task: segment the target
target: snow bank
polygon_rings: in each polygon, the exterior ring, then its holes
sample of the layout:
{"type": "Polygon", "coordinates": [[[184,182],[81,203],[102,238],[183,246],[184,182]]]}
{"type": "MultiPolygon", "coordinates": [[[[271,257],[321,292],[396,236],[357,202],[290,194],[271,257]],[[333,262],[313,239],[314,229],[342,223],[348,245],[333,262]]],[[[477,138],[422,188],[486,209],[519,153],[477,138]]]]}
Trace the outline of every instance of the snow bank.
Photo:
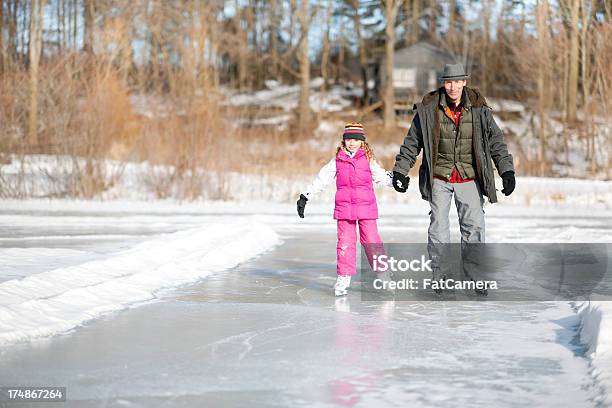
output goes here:
{"type": "Polygon", "coordinates": [[[88,262],[75,266],[61,268],[33,275],[23,279],[14,279],[0,283],[0,344],[25,340],[32,337],[49,335],[68,330],[88,320],[108,312],[122,309],[134,303],[152,299],[156,290],[193,281],[215,272],[233,267],[279,243],[279,237],[271,228],[264,224],[253,222],[243,222],[234,224],[220,223],[163,235],[105,259],[88,262]]]}
{"type": "Polygon", "coordinates": [[[578,313],[581,319],[581,326],[579,332],[581,342],[588,347],[587,353],[589,354],[592,362],[592,374],[607,396],[612,394],[612,302],[608,301],[592,301],[590,302],[584,302],[580,307],[578,313]]]}

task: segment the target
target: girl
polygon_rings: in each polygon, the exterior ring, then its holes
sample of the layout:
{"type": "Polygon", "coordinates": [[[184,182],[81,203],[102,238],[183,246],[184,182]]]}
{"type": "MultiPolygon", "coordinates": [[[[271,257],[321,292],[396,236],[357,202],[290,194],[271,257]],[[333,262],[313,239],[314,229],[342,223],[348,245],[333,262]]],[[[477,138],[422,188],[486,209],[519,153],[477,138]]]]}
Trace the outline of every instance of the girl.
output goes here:
{"type": "MultiPolygon", "coordinates": [[[[384,170],[375,159],[371,148],[366,141],[366,137],[362,124],[354,122],[350,122],[345,125],[342,141],[337,149],[335,158],[331,159],[319,172],[315,179],[300,197],[297,203],[298,215],[303,219],[305,205],[314,195],[324,190],[326,186],[336,179],[336,187],[334,217],[337,221],[337,280],[334,286],[336,296],[346,295],[352,276],[356,274],[356,227],[358,222],[360,240],[361,244],[376,244],[383,246],[377,228],[378,209],[373,186],[373,182],[391,187],[392,179],[391,173],[384,170]]],[[[369,253],[376,245],[365,245],[368,260],[372,259],[369,253]]]]}

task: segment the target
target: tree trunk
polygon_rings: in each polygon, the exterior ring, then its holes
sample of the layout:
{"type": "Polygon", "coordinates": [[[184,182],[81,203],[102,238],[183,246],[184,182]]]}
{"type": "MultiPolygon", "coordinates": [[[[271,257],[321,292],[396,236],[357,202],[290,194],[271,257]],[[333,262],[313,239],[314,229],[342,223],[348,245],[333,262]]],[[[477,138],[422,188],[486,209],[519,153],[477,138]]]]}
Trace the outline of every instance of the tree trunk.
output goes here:
{"type": "Polygon", "coordinates": [[[160,5],[154,0],[149,0],[148,8],[149,16],[148,22],[150,35],[150,47],[151,53],[149,62],[151,67],[150,76],[147,81],[150,87],[158,93],[162,92],[162,84],[160,63],[161,64],[160,58],[161,50],[161,33],[159,25],[159,15],[161,12],[159,9],[160,5]]]}
{"type": "Polygon", "coordinates": [[[244,39],[245,61],[244,71],[247,89],[251,89],[255,86],[258,87],[257,80],[255,70],[256,57],[258,49],[257,36],[255,20],[255,13],[256,8],[254,0],[249,0],[245,11],[246,29],[244,32],[244,39]]]}
{"type": "Polygon", "coordinates": [[[566,119],[568,123],[572,124],[576,122],[577,112],[578,78],[579,58],[578,26],[579,18],[579,8],[580,0],[571,0],[570,17],[570,23],[569,34],[570,42],[568,83],[567,104],[567,115],[566,119]]]}
{"type": "Polygon", "coordinates": [[[37,114],[38,106],[38,73],[39,61],[42,44],[42,30],[45,4],[47,0],[31,0],[30,5],[29,56],[30,90],[30,98],[28,122],[28,144],[32,147],[36,145],[38,141],[37,127],[38,123],[38,118],[37,114]]]}
{"type": "MultiPolygon", "coordinates": [[[[200,5],[200,9],[201,17],[206,25],[203,30],[207,35],[209,41],[209,45],[207,48],[207,56],[204,62],[204,68],[206,71],[209,78],[208,83],[212,89],[217,89],[219,82],[218,62],[217,58],[219,46],[218,36],[220,32],[220,28],[216,19],[210,17],[207,8],[200,5]]],[[[215,13],[209,13],[213,15],[215,13]]]]}
{"type": "Polygon", "coordinates": [[[383,115],[384,127],[388,129],[395,126],[394,88],[393,83],[394,45],[395,47],[395,22],[399,6],[402,2],[399,0],[387,0],[385,3],[385,16],[386,20],[385,35],[385,54],[384,95],[383,97],[384,111],[383,115]]]}
{"type": "MultiPolygon", "coordinates": [[[[456,0],[450,0],[449,9],[449,24],[448,31],[451,36],[453,35],[455,31],[456,15],[456,0]]],[[[487,5],[483,3],[483,9],[486,9],[487,5]]]]}
{"type": "Polygon", "coordinates": [[[420,10],[420,0],[412,0],[412,24],[411,39],[411,43],[413,44],[417,42],[419,38],[419,27],[418,22],[420,10]]]}
{"type": "Polygon", "coordinates": [[[17,18],[18,0],[11,0],[8,4],[8,11],[9,13],[8,18],[9,22],[8,37],[8,42],[7,46],[8,50],[8,59],[11,64],[17,61],[17,44],[18,40],[17,33],[17,18]]]}
{"type": "Polygon", "coordinates": [[[296,0],[290,0],[290,5],[289,3],[290,8],[289,17],[289,27],[288,25],[289,31],[289,36],[288,41],[289,47],[286,48],[291,49],[294,43],[295,37],[295,17],[297,9],[297,5],[296,0]]]}
{"type": "Polygon", "coordinates": [[[340,25],[339,44],[338,57],[336,71],[335,83],[339,83],[342,74],[341,71],[344,66],[345,55],[345,42],[344,29],[344,25],[340,25]]]}
{"type": "Polygon", "coordinates": [[[358,51],[361,74],[362,78],[363,104],[366,105],[369,103],[370,96],[367,81],[368,83],[367,60],[367,53],[364,42],[362,32],[361,16],[360,14],[358,1],[354,0],[351,3],[353,10],[353,21],[357,38],[358,51]]]}
{"type": "Polygon", "coordinates": [[[433,1],[430,1],[429,4],[430,9],[429,24],[429,31],[430,39],[434,41],[437,37],[437,2],[433,1]]]}
{"type": "Polygon", "coordinates": [[[330,39],[331,23],[331,19],[333,12],[333,4],[332,0],[328,0],[327,8],[326,21],[326,26],[321,59],[321,74],[323,81],[321,89],[322,92],[326,92],[327,88],[327,83],[329,75],[328,70],[329,64],[330,46],[331,48],[330,39]]]}
{"type": "Polygon", "coordinates": [[[58,53],[62,53],[63,46],[64,32],[63,9],[63,0],[57,0],[56,6],[57,30],[57,49],[58,53]]]}
{"type": "Polygon", "coordinates": [[[404,27],[404,46],[407,47],[412,44],[411,41],[411,32],[410,27],[411,19],[409,18],[410,14],[411,5],[409,0],[404,0],[403,5],[403,18],[402,22],[404,27]]]}
{"type": "Polygon", "coordinates": [[[4,39],[4,4],[0,5],[0,76],[4,71],[5,55],[3,37],[4,39]]]}
{"type": "Polygon", "coordinates": [[[581,44],[581,57],[582,89],[583,93],[582,98],[582,102],[585,106],[589,103],[590,95],[591,77],[590,79],[588,60],[590,58],[589,29],[591,25],[591,10],[592,6],[590,0],[585,0],[581,6],[582,15],[581,44]]]}
{"type": "Polygon", "coordinates": [[[309,126],[310,122],[309,89],[310,75],[310,64],[308,52],[308,35],[310,22],[308,0],[302,0],[299,16],[301,31],[301,41],[299,53],[300,79],[300,92],[298,112],[298,124],[300,137],[305,135],[309,126]]]}
{"type": "Polygon", "coordinates": [[[547,91],[550,85],[547,80],[547,67],[549,66],[548,55],[548,49],[549,45],[548,36],[548,25],[547,21],[548,9],[548,4],[547,0],[543,0],[537,7],[536,16],[536,27],[538,35],[539,53],[541,60],[537,62],[538,71],[537,86],[538,98],[537,107],[539,122],[538,131],[538,135],[539,142],[538,146],[537,169],[539,176],[543,176],[545,171],[545,164],[546,160],[545,153],[547,149],[547,136],[546,119],[547,105],[549,100],[547,91]]]}
{"type": "Polygon", "coordinates": [[[238,55],[238,87],[241,91],[245,89],[247,84],[248,66],[247,68],[248,58],[248,32],[242,26],[242,11],[240,6],[240,2],[237,0],[235,1],[236,19],[236,26],[238,31],[238,35],[241,40],[237,51],[238,55]]]}
{"type": "Polygon", "coordinates": [[[73,47],[76,49],[78,41],[78,16],[79,14],[78,7],[79,9],[78,0],[74,0],[73,3],[73,25],[72,29],[73,43],[73,47]]]}
{"type": "Polygon", "coordinates": [[[67,3],[67,25],[66,40],[66,44],[67,48],[71,48],[73,46],[72,43],[72,36],[73,8],[73,4],[74,0],[68,0],[67,3]]]}
{"type": "Polygon", "coordinates": [[[591,82],[590,67],[587,62],[590,58],[590,40],[589,30],[591,26],[591,16],[592,4],[590,0],[584,0],[581,5],[582,18],[581,25],[581,59],[582,105],[586,115],[586,136],[585,134],[586,142],[585,155],[586,159],[589,163],[589,170],[595,173],[597,164],[594,146],[595,144],[595,132],[593,124],[593,117],[591,109],[590,92],[591,82]]]}
{"type": "Polygon", "coordinates": [[[486,96],[489,90],[488,85],[489,69],[488,61],[489,61],[490,37],[490,31],[491,15],[490,10],[494,7],[489,0],[483,0],[483,9],[481,15],[483,26],[483,37],[482,52],[480,60],[481,64],[481,71],[482,75],[481,80],[481,89],[486,96]]]}
{"type": "Polygon", "coordinates": [[[84,52],[90,55],[93,55],[94,33],[94,0],[84,0],[84,6],[85,8],[84,12],[85,16],[84,33],[84,37],[83,39],[84,43],[83,48],[84,52]]]}
{"type": "MultiPolygon", "coordinates": [[[[569,109],[568,105],[569,97],[569,60],[570,58],[568,53],[562,53],[561,57],[562,61],[562,65],[563,85],[562,90],[563,94],[561,99],[562,101],[562,115],[566,120],[569,116],[569,109]]],[[[568,47],[567,38],[564,43],[566,50],[568,47]]]]}
{"type": "Polygon", "coordinates": [[[471,68],[471,47],[472,49],[471,35],[472,35],[469,29],[466,29],[468,25],[464,18],[463,23],[464,23],[462,45],[462,62],[468,74],[470,74],[471,68]]]}
{"type": "Polygon", "coordinates": [[[271,59],[271,63],[269,66],[269,72],[275,80],[279,72],[278,65],[278,47],[277,38],[279,27],[279,22],[277,8],[277,0],[270,0],[270,21],[271,23],[269,27],[269,39],[271,59]]]}
{"type": "MultiPolygon", "coordinates": [[[[20,32],[21,34],[21,46],[23,50],[25,47],[25,52],[22,52],[22,61],[28,61],[29,66],[29,57],[30,53],[29,49],[30,45],[29,37],[30,33],[29,26],[30,22],[28,18],[21,18],[22,24],[20,32]]],[[[25,13],[29,12],[27,4],[29,0],[24,0],[23,4],[22,2],[23,9],[22,13],[26,14],[25,13]]],[[[19,58],[19,55],[16,57],[19,58]]]]}

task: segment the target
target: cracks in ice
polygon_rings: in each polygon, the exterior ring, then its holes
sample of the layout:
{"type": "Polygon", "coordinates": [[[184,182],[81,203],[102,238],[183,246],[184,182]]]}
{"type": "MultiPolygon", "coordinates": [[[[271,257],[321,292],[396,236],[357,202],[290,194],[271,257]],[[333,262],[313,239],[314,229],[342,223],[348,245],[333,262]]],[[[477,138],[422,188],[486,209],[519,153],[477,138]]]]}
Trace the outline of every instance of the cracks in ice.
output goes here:
{"type": "Polygon", "coordinates": [[[287,285],[282,285],[273,287],[268,291],[264,294],[269,295],[275,290],[283,287],[294,286],[290,284],[285,284],[287,285]]]}
{"type": "Polygon", "coordinates": [[[301,293],[307,289],[305,288],[301,288],[301,289],[296,292],[296,293],[299,298],[299,299],[302,304],[308,305],[308,302],[302,297],[301,293]]]}
{"type": "MultiPolygon", "coordinates": [[[[253,330],[238,334],[225,337],[213,342],[196,348],[196,350],[202,350],[210,348],[213,359],[217,356],[217,350],[219,346],[226,344],[230,344],[235,341],[243,340],[239,342],[246,348],[238,355],[238,361],[243,360],[246,355],[250,353],[254,346],[251,344],[252,340],[258,336],[277,330],[287,329],[295,326],[295,322],[293,324],[292,319],[285,323],[274,327],[262,330],[253,330]]],[[[265,342],[260,344],[266,344],[265,342]]]]}

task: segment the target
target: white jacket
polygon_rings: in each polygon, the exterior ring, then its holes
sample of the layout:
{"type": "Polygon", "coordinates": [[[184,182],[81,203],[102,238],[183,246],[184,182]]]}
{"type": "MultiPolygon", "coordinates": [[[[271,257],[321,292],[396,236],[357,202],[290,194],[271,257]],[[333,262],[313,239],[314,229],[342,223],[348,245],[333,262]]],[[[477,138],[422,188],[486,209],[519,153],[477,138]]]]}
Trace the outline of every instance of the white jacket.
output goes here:
{"type": "MultiPolygon", "coordinates": [[[[314,196],[325,189],[336,177],[336,158],[334,157],[324,166],[320,170],[315,178],[306,189],[303,194],[309,200],[314,196]]],[[[375,184],[392,187],[392,172],[388,171],[381,167],[375,159],[370,162],[370,168],[372,175],[372,179],[375,184]]]]}

